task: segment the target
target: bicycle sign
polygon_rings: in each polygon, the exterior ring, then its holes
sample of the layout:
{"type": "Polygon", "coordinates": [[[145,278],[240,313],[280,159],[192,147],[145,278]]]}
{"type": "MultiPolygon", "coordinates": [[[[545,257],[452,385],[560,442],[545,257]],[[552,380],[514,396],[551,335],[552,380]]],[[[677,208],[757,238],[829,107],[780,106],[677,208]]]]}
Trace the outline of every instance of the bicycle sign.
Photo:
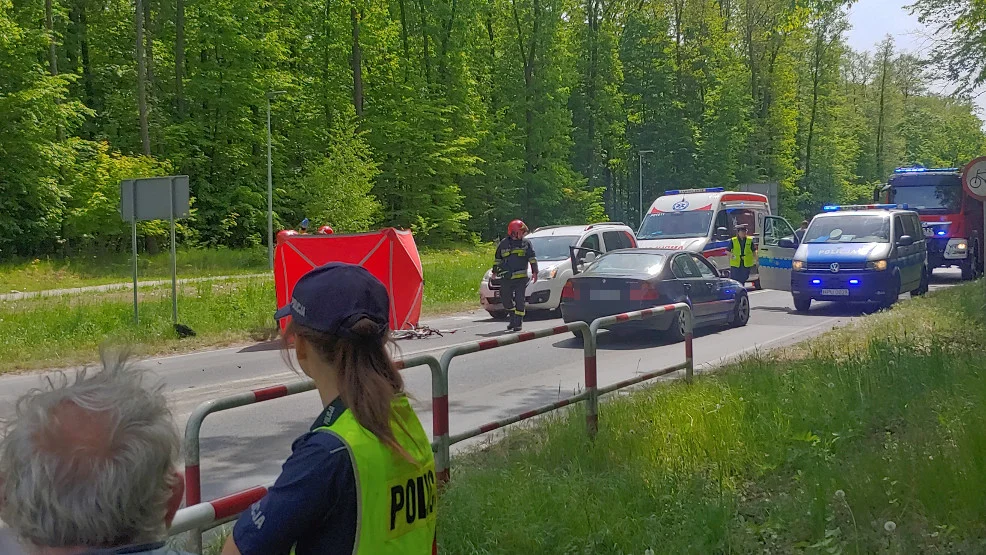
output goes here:
{"type": "Polygon", "coordinates": [[[962,172],[962,183],[967,193],[981,201],[986,200],[986,155],[975,159],[968,163],[964,168],[962,172]]]}

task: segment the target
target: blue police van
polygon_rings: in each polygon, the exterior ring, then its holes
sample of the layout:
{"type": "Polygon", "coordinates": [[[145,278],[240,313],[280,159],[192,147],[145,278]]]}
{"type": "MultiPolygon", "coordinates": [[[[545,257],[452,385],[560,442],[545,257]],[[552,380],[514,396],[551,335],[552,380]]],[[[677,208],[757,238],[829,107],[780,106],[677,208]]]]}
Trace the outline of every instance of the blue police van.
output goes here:
{"type": "Polygon", "coordinates": [[[909,292],[917,296],[927,292],[930,278],[926,241],[918,214],[906,209],[906,205],[872,204],[845,206],[826,206],[821,214],[814,216],[804,234],[796,234],[791,225],[781,217],[767,216],[760,232],[760,247],[758,255],[762,287],[766,288],[791,291],[796,311],[808,311],[813,300],[843,302],[869,302],[888,307],[895,303],[902,292],[909,292]]]}

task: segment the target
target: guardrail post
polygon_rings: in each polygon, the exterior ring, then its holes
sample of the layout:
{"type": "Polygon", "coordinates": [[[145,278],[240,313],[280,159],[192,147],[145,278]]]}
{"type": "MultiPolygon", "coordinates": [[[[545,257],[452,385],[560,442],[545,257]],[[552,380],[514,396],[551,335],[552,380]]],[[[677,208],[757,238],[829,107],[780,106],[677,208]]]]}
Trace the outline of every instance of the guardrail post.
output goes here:
{"type": "Polygon", "coordinates": [[[682,309],[686,316],[686,327],[685,344],[686,368],[685,379],[687,383],[692,383],[694,374],[693,347],[693,318],[691,308],[682,309]]]}
{"type": "Polygon", "coordinates": [[[432,390],[433,436],[435,444],[434,454],[437,479],[439,489],[449,481],[450,473],[449,413],[448,392],[448,375],[437,360],[431,358],[428,364],[432,373],[432,390]]]}
{"type": "MultiPolygon", "coordinates": [[[[185,500],[186,508],[201,504],[200,436],[201,427],[206,416],[212,412],[216,401],[208,401],[198,406],[191,415],[186,425],[184,443],[185,473],[185,500]]],[[[189,537],[185,548],[197,555],[201,555],[203,551],[202,529],[196,528],[189,531],[189,537]]]]}
{"type": "Polygon", "coordinates": [[[598,331],[598,326],[587,326],[586,329],[581,330],[583,335],[585,378],[585,384],[588,395],[586,402],[586,427],[590,439],[594,439],[598,430],[598,400],[597,353],[597,343],[596,338],[598,331]]]}

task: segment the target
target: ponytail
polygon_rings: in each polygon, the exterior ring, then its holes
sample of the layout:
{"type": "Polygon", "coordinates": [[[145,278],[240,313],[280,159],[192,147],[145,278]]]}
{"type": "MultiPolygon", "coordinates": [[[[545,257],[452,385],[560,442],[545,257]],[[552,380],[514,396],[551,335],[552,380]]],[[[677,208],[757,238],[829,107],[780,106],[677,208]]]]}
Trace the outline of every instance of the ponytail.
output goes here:
{"type": "Polygon", "coordinates": [[[368,430],[396,454],[413,463],[413,458],[398,441],[391,426],[392,401],[395,396],[404,392],[404,383],[401,375],[388,354],[386,336],[380,336],[380,325],[367,318],[362,318],[351,327],[346,337],[320,332],[292,322],[288,327],[286,337],[301,336],[318,352],[319,356],[336,370],[340,397],[362,427],[368,430]]]}

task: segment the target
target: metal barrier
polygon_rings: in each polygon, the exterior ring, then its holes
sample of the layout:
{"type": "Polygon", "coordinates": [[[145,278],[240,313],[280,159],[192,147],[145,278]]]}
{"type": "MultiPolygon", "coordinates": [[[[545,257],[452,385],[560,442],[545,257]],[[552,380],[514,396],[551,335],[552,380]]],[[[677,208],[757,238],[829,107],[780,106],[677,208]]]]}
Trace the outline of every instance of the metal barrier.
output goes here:
{"type": "MultiPolygon", "coordinates": [[[[394,362],[400,369],[428,365],[432,376],[433,448],[438,482],[442,485],[449,480],[450,445],[582,401],[586,401],[586,424],[589,437],[594,437],[598,429],[598,396],[664,375],[684,370],[687,382],[693,379],[693,319],[690,305],[678,303],[596,319],[590,325],[580,322],[452,346],[443,353],[440,360],[428,355],[416,356],[394,362]],[[453,435],[449,434],[448,378],[451,361],[456,357],[570,332],[581,334],[583,341],[585,380],[585,391],[570,397],[453,435]],[[597,336],[600,328],[623,322],[649,319],[668,312],[679,313],[685,327],[685,362],[650,372],[600,388],[597,375],[597,336]]],[[[315,386],[311,379],[269,387],[206,402],[194,411],[187,424],[185,438],[186,466],[186,507],[179,511],[169,533],[173,535],[191,531],[189,547],[194,553],[202,553],[202,531],[229,521],[266,494],[268,487],[256,487],[207,502],[201,503],[200,449],[199,436],[204,418],[212,413],[313,390],[315,386]]]]}
{"type": "Polygon", "coordinates": [[[693,350],[693,318],[691,307],[686,303],[676,303],[654,308],[595,319],[590,325],[589,339],[585,342],[586,350],[586,376],[590,375],[589,367],[591,364],[593,380],[589,390],[590,396],[587,403],[587,427],[590,437],[594,437],[598,428],[597,410],[599,396],[623,388],[628,387],[661,376],[684,370],[686,381],[691,383],[694,373],[693,350]],[[600,328],[623,322],[649,319],[668,312],[677,313],[684,321],[685,362],[639,375],[599,389],[596,379],[596,365],[598,332],[600,328]]]}
{"type": "MultiPolygon", "coordinates": [[[[186,489],[185,500],[186,507],[190,508],[201,505],[200,433],[205,418],[213,413],[315,390],[315,383],[311,380],[301,380],[295,382],[262,388],[202,403],[193,411],[186,425],[184,444],[186,489]]],[[[440,399],[433,398],[433,428],[436,474],[448,480],[448,416],[447,383],[438,360],[428,355],[419,355],[394,361],[399,370],[423,365],[431,369],[433,395],[442,394],[440,399]],[[440,446],[445,444],[444,451],[440,446]]],[[[201,529],[193,529],[188,548],[195,553],[202,553],[201,529]]],[[[221,499],[242,499],[241,492],[221,499]]],[[[256,500],[241,506],[241,511],[256,500]]],[[[258,488],[254,488],[245,492],[252,492],[258,488]]]]}
{"type": "MultiPolygon", "coordinates": [[[[573,322],[560,326],[509,335],[498,338],[465,343],[451,347],[443,353],[440,360],[445,380],[445,391],[447,391],[449,367],[453,358],[460,356],[561,334],[579,332],[583,338],[585,356],[588,357],[588,346],[592,340],[589,326],[583,322],[573,322]]],[[[447,448],[451,445],[520,421],[528,419],[589,398],[590,392],[590,383],[595,381],[595,365],[591,366],[593,373],[590,377],[590,367],[587,361],[585,367],[585,375],[587,391],[551,404],[540,407],[522,414],[486,424],[459,434],[448,437],[447,448]]]]}

